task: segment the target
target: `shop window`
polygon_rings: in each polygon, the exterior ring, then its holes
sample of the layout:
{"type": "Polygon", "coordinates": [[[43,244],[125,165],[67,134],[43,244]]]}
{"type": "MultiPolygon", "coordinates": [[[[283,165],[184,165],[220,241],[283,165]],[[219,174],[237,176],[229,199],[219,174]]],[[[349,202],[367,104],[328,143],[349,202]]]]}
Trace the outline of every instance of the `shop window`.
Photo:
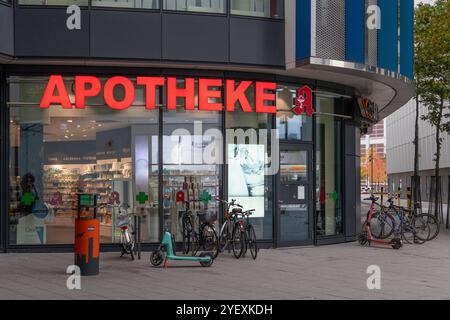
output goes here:
{"type": "MultiPolygon", "coordinates": [[[[206,111],[197,112],[193,111],[186,111],[184,98],[177,98],[177,110],[164,110],[163,115],[163,202],[164,230],[170,231],[179,242],[183,241],[182,232],[182,218],[188,208],[193,214],[194,229],[198,231],[200,224],[205,221],[213,222],[218,233],[219,229],[219,203],[213,199],[220,194],[220,176],[223,159],[222,117],[220,112],[206,111]]],[[[198,82],[195,81],[195,108],[198,109],[198,82]]],[[[185,81],[180,79],[177,84],[180,89],[185,86],[185,81]]]]}
{"type": "MultiPolygon", "coordinates": [[[[142,241],[147,242],[157,242],[159,238],[158,190],[158,110],[148,110],[144,108],[143,92],[137,90],[133,106],[126,110],[115,111],[105,106],[100,99],[87,100],[86,109],[64,109],[59,105],[53,105],[47,109],[38,108],[48,77],[10,77],[9,81],[10,147],[10,165],[9,180],[10,184],[9,211],[10,244],[24,245],[41,244],[71,244],[74,239],[74,221],[78,210],[77,193],[87,193],[96,195],[99,204],[104,205],[97,210],[101,223],[101,243],[114,243],[119,241],[120,230],[116,227],[120,212],[118,207],[109,207],[105,204],[130,206],[126,213],[139,213],[143,215],[142,226],[142,241]],[[145,196],[138,198],[138,193],[145,196]],[[142,203],[139,199],[146,199],[142,203]]],[[[73,104],[73,78],[64,78],[67,91],[73,104]]],[[[123,94],[118,89],[113,95],[118,99],[123,94]]]]}
{"type": "Polygon", "coordinates": [[[284,0],[231,0],[231,14],[249,16],[280,19],[284,18],[284,0]]]}
{"type": "Polygon", "coordinates": [[[159,0],[92,0],[91,6],[96,7],[106,7],[127,8],[150,9],[159,9],[159,0]]]}
{"type": "Polygon", "coordinates": [[[297,87],[279,86],[277,93],[277,114],[276,121],[278,132],[278,139],[293,142],[312,142],[312,132],[313,122],[312,117],[308,116],[306,112],[302,115],[296,115],[293,111],[293,103],[296,93],[297,87]]]}
{"type": "Polygon", "coordinates": [[[18,0],[18,4],[21,5],[31,5],[52,6],[68,6],[73,5],[84,6],[88,6],[89,2],[89,0],[18,0]]]}
{"type": "MultiPolygon", "coordinates": [[[[317,224],[316,229],[317,236],[333,236],[343,234],[343,214],[342,205],[343,201],[342,184],[342,154],[343,150],[342,131],[342,121],[339,117],[327,114],[316,115],[316,139],[315,143],[316,151],[316,217],[317,224]]],[[[319,110],[326,111],[324,110],[333,111],[337,99],[326,97],[316,96],[316,105],[319,110]]]]}
{"type": "MultiPolygon", "coordinates": [[[[271,115],[262,114],[245,113],[243,111],[226,114],[226,132],[227,130],[226,154],[228,178],[228,200],[234,199],[245,208],[243,210],[256,209],[250,220],[255,229],[257,238],[261,240],[271,240],[273,236],[273,173],[278,161],[272,161],[272,156],[278,156],[275,150],[272,155],[272,150],[278,148],[272,144],[277,142],[274,136],[272,139],[271,115]]],[[[250,104],[254,103],[250,97],[250,104]]]]}
{"type": "Polygon", "coordinates": [[[188,11],[194,12],[215,13],[226,13],[226,0],[163,0],[163,10],[188,11]]]}

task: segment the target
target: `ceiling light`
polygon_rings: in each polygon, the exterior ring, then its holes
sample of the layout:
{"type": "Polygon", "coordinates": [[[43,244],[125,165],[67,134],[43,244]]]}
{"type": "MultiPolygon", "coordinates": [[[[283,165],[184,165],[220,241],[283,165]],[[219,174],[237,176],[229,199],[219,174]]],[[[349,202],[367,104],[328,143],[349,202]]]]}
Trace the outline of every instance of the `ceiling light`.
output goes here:
{"type": "Polygon", "coordinates": [[[74,121],[70,119],[66,121],[69,123],[72,123],[74,121]]]}

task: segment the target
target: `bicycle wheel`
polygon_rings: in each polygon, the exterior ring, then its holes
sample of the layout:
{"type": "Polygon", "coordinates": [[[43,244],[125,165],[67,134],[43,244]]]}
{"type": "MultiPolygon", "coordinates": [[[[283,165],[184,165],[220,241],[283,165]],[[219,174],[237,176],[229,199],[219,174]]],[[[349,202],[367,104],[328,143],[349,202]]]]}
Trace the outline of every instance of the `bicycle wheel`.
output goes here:
{"type": "Polygon", "coordinates": [[[438,219],[434,216],[429,214],[420,214],[415,216],[412,223],[417,232],[417,236],[420,240],[425,241],[430,241],[435,239],[438,235],[440,231],[440,227],[438,219]]]}
{"type": "Polygon", "coordinates": [[[183,226],[182,230],[183,242],[183,252],[184,254],[188,254],[190,250],[191,244],[191,238],[192,228],[193,230],[191,219],[187,216],[186,215],[183,219],[183,226]]]}
{"type": "Polygon", "coordinates": [[[370,230],[373,237],[377,239],[385,239],[391,236],[395,230],[396,224],[395,219],[390,212],[375,212],[372,216],[370,222],[370,230]]]}
{"type": "Polygon", "coordinates": [[[251,255],[253,259],[256,259],[258,251],[256,235],[255,231],[252,225],[248,225],[247,229],[246,242],[247,240],[248,247],[250,250],[251,255]]]}
{"type": "Polygon", "coordinates": [[[411,223],[412,222],[405,222],[400,225],[400,231],[401,239],[405,241],[406,243],[411,244],[422,244],[425,242],[420,240],[419,240],[416,235],[416,231],[414,227],[411,223]]]}
{"type": "Polygon", "coordinates": [[[232,248],[235,258],[239,259],[242,255],[244,250],[245,244],[245,233],[241,228],[240,224],[236,223],[233,230],[232,239],[232,248]]]}
{"type": "Polygon", "coordinates": [[[219,252],[219,240],[216,232],[212,225],[208,224],[204,224],[201,229],[201,235],[203,249],[208,252],[212,253],[214,259],[218,256],[219,252]]]}
{"type": "Polygon", "coordinates": [[[222,227],[219,237],[219,251],[222,252],[228,247],[228,245],[231,241],[231,237],[229,229],[229,223],[227,222],[225,222],[222,227]]]}
{"type": "Polygon", "coordinates": [[[199,250],[200,246],[199,235],[196,233],[198,232],[192,231],[190,237],[190,242],[191,252],[192,256],[196,256],[196,255],[199,250]]]}

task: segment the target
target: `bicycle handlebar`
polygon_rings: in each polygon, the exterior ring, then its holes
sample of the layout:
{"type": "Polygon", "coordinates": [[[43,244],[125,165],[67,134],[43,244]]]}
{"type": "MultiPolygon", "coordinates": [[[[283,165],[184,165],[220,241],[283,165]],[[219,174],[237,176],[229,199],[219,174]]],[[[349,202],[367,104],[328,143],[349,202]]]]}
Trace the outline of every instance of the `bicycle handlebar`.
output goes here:
{"type": "Polygon", "coordinates": [[[217,197],[215,197],[215,200],[223,203],[230,207],[235,206],[241,208],[243,208],[243,206],[237,203],[235,199],[232,199],[231,202],[224,200],[221,199],[217,197]]]}

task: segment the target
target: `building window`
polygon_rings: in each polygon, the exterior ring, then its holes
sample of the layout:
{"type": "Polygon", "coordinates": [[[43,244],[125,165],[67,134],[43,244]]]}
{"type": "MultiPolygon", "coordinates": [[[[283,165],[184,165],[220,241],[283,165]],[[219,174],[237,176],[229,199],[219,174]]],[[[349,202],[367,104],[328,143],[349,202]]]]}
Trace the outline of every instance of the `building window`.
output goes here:
{"type": "MultiPolygon", "coordinates": [[[[227,188],[228,194],[228,200],[234,199],[246,209],[255,209],[255,213],[251,217],[250,221],[254,227],[257,238],[261,240],[271,240],[273,236],[273,204],[274,192],[272,171],[279,162],[272,158],[280,155],[272,153],[273,144],[271,118],[268,114],[255,114],[238,111],[225,114],[226,132],[226,160],[228,176],[228,184],[227,188]]],[[[249,103],[253,106],[255,105],[254,96],[249,93],[249,103]]],[[[237,102],[236,111],[241,107],[237,102]]],[[[249,92],[255,91],[250,88],[249,92]]]]}
{"type": "Polygon", "coordinates": [[[226,7],[226,0],[163,0],[163,10],[188,11],[194,12],[215,13],[226,13],[227,8],[226,7]]]}
{"type": "MultiPolygon", "coordinates": [[[[159,206],[158,156],[159,110],[145,110],[144,89],[137,89],[133,106],[120,112],[105,107],[102,95],[94,98],[86,98],[86,109],[64,109],[59,105],[53,105],[47,109],[39,109],[39,103],[44,91],[48,78],[20,77],[10,77],[9,82],[10,144],[9,169],[9,228],[10,244],[25,245],[60,244],[72,244],[74,239],[74,220],[78,212],[77,193],[87,193],[96,195],[98,204],[110,203],[130,206],[128,213],[135,212],[142,213],[142,241],[156,243],[159,239],[159,206]],[[141,203],[140,198],[147,200],[141,203]],[[142,192],[142,197],[137,197],[142,192]]],[[[121,208],[104,206],[97,209],[101,225],[101,243],[115,243],[120,241],[120,231],[117,226],[121,208]]],[[[70,98],[74,103],[73,78],[69,77],[63,79],[70,98]]],[[[123,99],[123,88],[117,87],[114,93],[115,99],[123,99]]]]}
{"type": "Polygon", "coordinates": [[[279,86],[277,92],[277,111],[276,123],[278,131],[278,139],[283,141],[283,140],[291,142],[312,142],[313,122],[312,117],[308,116],[306,112],[302,115],[296,115],[293,111],[293,103],[296,93],[297,87],[279,86]]]}
{"type": "Polygon", "coordinates": [[[284,0],[231,0],[231,14],[249,16],[280,19],[284,18],[284,0]]]}
{"type": "Polygon", "coordinates": [[[92,6],[95,7],[111,7],[124,8],[155,9],[159,9],[159,0],[92,0],[92,6]]]}
{"type": "Polygon", "coordinates": [[[342,188],[342,119],[331,114],[336,114],[335,107],[338,99],[317,96],[316,101],[316,106],[319,113],[316,117],[316,207],[316,234],[319,236],[333,236],[343,234],[343,218],[342,201],[343,197],[342,188]]]}
{"type": "Polygon", "coordinates": [[[32,5],[53,6],[68,6],[73,5],[84,6],[88,6],[89,2],[89,0],[18,0],[18,4],[21,5],[32,5]]]}
{"type": "MultiPolygon", "coordinates": [[[[221,113],[217,111],[204,111],[198,112],[185,110],[185,102],[183,98],[177,98],[177,110],[168,110],[164,107],[163,119],[163,200],[164,230],[169,230],[179,242],[183,242],[183,216],[188,208],[193,215],[193,226],[197,233],[202,222],[208,221],[214,223],[218,228],[219,210],[219,203],[213,198],[220,195],[220,171],[223,160],[223,146],[221,113]],[[184,202],[178,201],[181,193],[184,202]],[[207,200],[211,195],[211,201],[207,200]]],[[[198,83],[196,79],[195,86],[195,108],[198,108],[198,83]]],[[[178,88],[185,88],[185,80],[178,78],[177,83],[178,88]]]]}

